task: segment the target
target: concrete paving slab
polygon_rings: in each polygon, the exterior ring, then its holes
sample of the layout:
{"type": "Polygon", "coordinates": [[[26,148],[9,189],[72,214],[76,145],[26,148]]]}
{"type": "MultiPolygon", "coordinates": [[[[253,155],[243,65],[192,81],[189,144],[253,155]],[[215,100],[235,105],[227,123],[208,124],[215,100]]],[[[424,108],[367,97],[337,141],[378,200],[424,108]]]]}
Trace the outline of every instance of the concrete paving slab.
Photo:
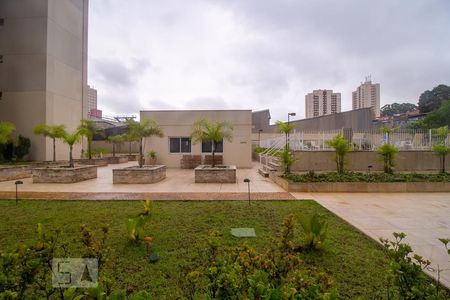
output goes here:
{"type": "MultiPolygon", "coordinates": [[[[450,288],[450,258],[443,245],[437,238],[450,238],[450,193],[311,193],[309,199],[313,199],[369,236],[378,241],[380,237],[387,238],[393,240],[392,232],[403,232],[407,235],[405,242],[409,243],[417,254],[421,255],[432,262],[431,269],[426,272],[436,278],[438,267],[442,270],[440,277],[443,284],[450,288]]],[[[291,193],[298,199],[305,199],[307,195],[300,193],[291,193]]]]}

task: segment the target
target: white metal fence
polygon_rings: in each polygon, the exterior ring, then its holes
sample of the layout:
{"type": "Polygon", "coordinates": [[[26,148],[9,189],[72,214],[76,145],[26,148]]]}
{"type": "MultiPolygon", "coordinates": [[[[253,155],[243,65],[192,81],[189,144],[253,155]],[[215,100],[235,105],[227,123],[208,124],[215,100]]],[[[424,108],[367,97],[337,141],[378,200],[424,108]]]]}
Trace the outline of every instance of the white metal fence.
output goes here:
{"type": "MultiPolygon", "coordinates": [[[[294,151],[302,150],[303,151],[313,151],[334,150],[327,145],[326,141],[331,140],[337,133],[342,133],[344,137],[350,141],[354,150],[368,151],[372,151],[376,150],[385,143],[389,143],[394,145],[400,150],[430,150],[433,145],[442,142],[449,143],[449,136],[445,137],[440,136],[435,129],[425,130],[399,129],[389,133],[384,133],[379,129],[363,131],[344,131],[340,130],[326,131],[303,131],[290,134],[289,139],[289,148],[294,151]]],[[[260,146],[268,149],[263,153],[270,155],[271,153],[283,148],[286,144],[286,136],[281,134],[278,137],[259,141],[260,146]]]]}

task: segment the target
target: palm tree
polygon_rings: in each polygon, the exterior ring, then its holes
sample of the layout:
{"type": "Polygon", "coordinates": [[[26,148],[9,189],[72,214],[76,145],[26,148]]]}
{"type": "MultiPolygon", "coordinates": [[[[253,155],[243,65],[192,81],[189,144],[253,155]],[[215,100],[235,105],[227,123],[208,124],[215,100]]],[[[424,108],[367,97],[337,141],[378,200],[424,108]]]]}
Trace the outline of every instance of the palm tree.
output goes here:
{"type": "Polygon", "coordinates": [[[286,142],[286,150],[287,148],[289,152],[288,135],[294,130],[296,126],[293,124],[289,124],[281,121],[277,121],[276,124],[278,126],[277,131],[279,133],[283,133],[285,134],[286,142]]]}
{"type": "Polygon", "coordinates": [[[215,144],[220,142],[224,140],[231,142],[232,138],[233,127],[228,121],[224,121],[213,123],[205,119],[201,119],[193,123],[191,135],[192,142],[195,144],[203,141],[212,143],[212,167],[215,168],[215,144]]]}
{"type": "Polygon", "coordinates": [[[341,133],[338,133],[333,139],[326,141],[326,144],[331,147],[335,149],[335,159],[337,171],[339,174],[343,174],[344,170],[345,158],[347,154],[351,149],[348,140],[343,137],[341,133]]]}
{"type": "Polygon", "coordinates": [[[72,168],[74,167],[73,158],[73,145],[80,142],[80,135],[79,131],[76,131],[72,133],[66,133],[63,137],[63,141],[67,144],[69,145],[69,167],[72,168]]]}
{"type": "Polygon", "coordinates": [[[33,132],[38,135],[43,135],[43,136],[51,138],[53,143],[53,162],[57,161],[56,160],[56,139],[58,139],[63,138],[66,133],[65,129],[65,125],[53,125],[39,124],[34,127],[33,132]]]}
{"type": "Polygon", "coordinates": [[[11,133],[16,130],[16,129],[15,125],[9,122],[0,122],[0,144],[4,144],[8,143],[11,139],[11,133]]]}
{"type": "Polygon", "coordinates": [[[394,161],[396,156],[399,151],[395,146],[388,143],[386,143],[381,146],[378,150],[378,154],[383,158],[384,168],[384,172],[388,174],[392,174],[393,172],[393,168],[395,165],[394,161]]]}
{"type": "Polygon", "coordinates": [[[107,142],[112,144],[113,150],[113,157],[115,157],[116,147],[117,144],[119,144],[123,143],[124,139],[124,136],[122,135],[115,135],[113,136],[108,136],[106,140],[107,142]]]}
{"type": "Polygon", "coordinates": [[[134,119],[126,119],[126,123],[128,127],[128,132],[127,132],[123,135],[125,140],[129,143],[129,154],[131,157],[132,143],[136,141],[136,138],[130,134],[130,133],[129,129],[130,125],[134,124],[134,119]]]}
{"type": "Polygon", "coordinates": [[[163,137],[163,132],[155,120],[150,119],[146,119],[139,122],[132,120],[128,121],[128,133],[130,137],[139,142],[139,167],[142,168],[143,166],[143,138],[154,136],[163,137]]]}
{"type": "Polygon", "coordinates": [[[446,161],[446,157],[450,152],[450,148],[448,145],[448,136],[450,132],[447,125],[436,129],[438,135],[441,141],[434,145],[433,144],[432,150],[434,154],[440,157],[440,161],[441,167],[440,169],[442,173],[446,173],[445,165],[446,161]]]}
{"type": "Polygon", "coordinates": [[[81,124],[79,125],[78,130],[79,134],[86,137],[88,142],[88,159],[92,159],[91,146],[94,134],[96,133],[98,129],[95,122],[90,120],[83,119],[82,121],[81,119],[81,124]]]}

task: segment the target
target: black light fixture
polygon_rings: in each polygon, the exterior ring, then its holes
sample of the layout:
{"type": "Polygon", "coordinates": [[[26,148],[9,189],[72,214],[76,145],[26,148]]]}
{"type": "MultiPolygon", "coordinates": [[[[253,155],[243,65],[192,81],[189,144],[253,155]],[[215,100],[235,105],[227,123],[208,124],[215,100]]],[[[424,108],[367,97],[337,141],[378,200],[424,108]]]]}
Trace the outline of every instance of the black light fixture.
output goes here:
{"type": "Polygon", "coordinates": [[[16,193],[16,206],[18,203],[18,185],[22,185],[23,183],[23,182],[19,180],[20,181],[15,181],[16,193]]]}
{"type": "Polygon", "coordinates": [[[370,174],[371,170],[373,167],[372,165],[368,165],[368,174],[370,174]]]}
{"type": "Polygon", "coordinates": [[[244,182],[248,184],[248,202],[250,205],[250,184],[251,180],[249,178],[246,178],[245,177],[244,182]]]}

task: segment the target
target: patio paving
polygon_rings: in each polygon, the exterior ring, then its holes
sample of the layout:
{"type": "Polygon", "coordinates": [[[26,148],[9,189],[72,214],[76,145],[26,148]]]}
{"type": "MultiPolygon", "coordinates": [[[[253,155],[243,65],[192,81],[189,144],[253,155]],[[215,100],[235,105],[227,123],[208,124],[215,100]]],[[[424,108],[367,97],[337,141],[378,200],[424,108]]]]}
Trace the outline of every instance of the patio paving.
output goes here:
{"type": "MultiPolygon", "coordinates": [[[[166,179],[160,182],[152,184],[112,184],[112,169],[121,168],[137,165],[136,161],[123,164],[111,165],[98,168],[98,178],[71,184],[33,184],[31,178],[23,179],[24,184],[20,186],[20,197],[26,199],[56,199],[79,200],[89,199],[93,200],[128,199],[132,200],[150,198],[157,200],[208,200],[212,199],[223,200],[248,200],[247,184],[243,182],[244,178],[250,178],[251,198],[263,200],[276,199],[282,200],[295,198],[267,178],[262,177],[257,172],[259,166],[256,162],[251,169],[237,169],[237,184],[194,183],[194,170],[169,168],[166,172],[166,179]]],[[[10,199],[15,198],[15,188],[14,181],[0,182],[0,199],[10,199]]]]}
{"type": "Polygon", "coordinates": [[[430,275],[437,276],[438,265],[442,271],[440,275],[442,283],[450,288],[450,258],[443,245],[437,238],[450,238],[450,193],[291,193],[298,199],[313,199],[369,236],[378,241],[380,237],[387,238],[393,240],[392,232],[404,232],[407,236],[405,241],[411,245],[415,253],[421,255],[432,262],[432,269],[426,270],[430,275]]]}

